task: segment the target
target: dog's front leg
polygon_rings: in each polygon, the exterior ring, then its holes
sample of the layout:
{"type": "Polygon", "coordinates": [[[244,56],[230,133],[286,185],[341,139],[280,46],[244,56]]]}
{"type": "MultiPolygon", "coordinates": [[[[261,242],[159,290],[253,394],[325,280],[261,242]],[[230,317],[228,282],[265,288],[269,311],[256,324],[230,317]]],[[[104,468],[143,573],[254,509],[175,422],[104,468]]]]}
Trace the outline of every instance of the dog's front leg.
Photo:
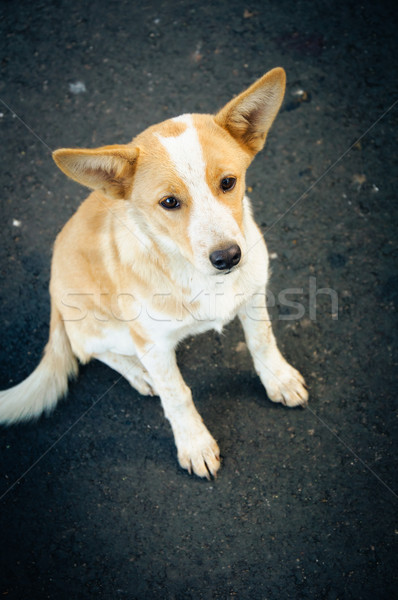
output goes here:
{"type": "Polygon", "coordinates": [[[258,299],[259,295],[255,295],[239,312],[239,317],[243,326],[247,345],[252,356],[256,370],[265,388],[270,400],[284,404],[291,407],[301,405],[306,405],[308,400],[308,394],[303,376],[285,360],[278,348],[274,337],[268,312],[266,306],[258,306],[258,299]]]}
{"type": "Polygon", "coordinates": [[[160,397],[165,414],[172,427],[180,465],[191,473],[193,471],[197,476],[210,478],[210,474],[215,476],[220,466],[219,450],[218,445],[205,426],[193,402],[191,391],[184,381],[178,368],[174,350],[169,348],[161,348],[154,346],[140,359],[153,380],[155,388],[160,397]]]}

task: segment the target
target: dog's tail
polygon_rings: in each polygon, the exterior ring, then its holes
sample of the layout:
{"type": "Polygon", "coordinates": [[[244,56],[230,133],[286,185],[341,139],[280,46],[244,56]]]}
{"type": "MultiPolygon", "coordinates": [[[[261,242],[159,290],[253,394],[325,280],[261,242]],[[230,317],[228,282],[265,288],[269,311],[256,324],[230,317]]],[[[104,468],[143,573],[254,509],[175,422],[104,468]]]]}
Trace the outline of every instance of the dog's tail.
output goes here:
{"type": "Polygon", "coordinates": [[[55,406],[59,398],[66,394],[69,377],[77,374],[78,368],[77,360],[73,352],[60,314],[54,305],[52,308],[49,340],[46,346],[42,360],[30,376],[22,382],[14,387],[0,393],[0,423],[8,425],[20,421],[25,421],[39,417],[44,412],[49,413],[55,406]]]}

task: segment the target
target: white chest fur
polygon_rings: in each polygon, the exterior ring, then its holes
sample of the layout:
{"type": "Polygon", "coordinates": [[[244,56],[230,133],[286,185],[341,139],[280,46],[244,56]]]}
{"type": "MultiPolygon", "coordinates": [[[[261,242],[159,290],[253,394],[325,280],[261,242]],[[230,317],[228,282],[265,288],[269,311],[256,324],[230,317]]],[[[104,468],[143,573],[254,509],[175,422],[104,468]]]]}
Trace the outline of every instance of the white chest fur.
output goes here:
{"type": "Polygon", "coordinates": [[[85,349],[88,354],[99,354],[105,352],[113,352],[118,354],[133,355],[138,353],[130,332],[136,330],[142,336],[158,345],[174,348],[185,337],[213,329],[219,331],[234,318],[241,307],[247,303],[255,293],[264,293],[268,274],[268,258],[265,244],[251,214],[249,200],[245,197],[245,238],[249,249],[239,268],[227,274],[206,275],[197,270],[184,259],[170,263],[170,278],[162,279],[158,276],[156,287],[149,296],[138,298],[132,286],[131,295],[136,303],[133,310],[126,306],[126,319],[121,318],[111,319],[102,327],[100,336],[91,337],[85,341],[85,349]],[[171,281],[179,282],[172,286],[171,281]]]}

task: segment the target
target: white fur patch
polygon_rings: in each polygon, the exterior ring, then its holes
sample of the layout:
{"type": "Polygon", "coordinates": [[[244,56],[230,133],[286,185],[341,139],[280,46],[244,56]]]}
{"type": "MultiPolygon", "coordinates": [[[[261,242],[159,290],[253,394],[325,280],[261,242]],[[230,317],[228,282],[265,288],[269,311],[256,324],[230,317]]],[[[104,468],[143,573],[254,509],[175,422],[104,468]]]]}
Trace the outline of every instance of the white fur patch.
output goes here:
{"type": "MultiPolygon", "coordinates": [[[[182,180],[188,189],[194,205],[199,203],[204,206],[205,201],[212,198],[212,194],[206,182],[206,174],[205,163],[199,138],[191,115],[186,114],[176,118],[172,121],[184,123],[187,126],[183,133],[174,137],[164,137],[157,135],[158,138],[167,151],[174,167],[178,175],[182,180]]],[[[202,206],[205,210],[209,207],[202,206]]]]}
{"type": "Polygon", "coordinates": [[[103,328],[101,337],[91,337],[86,340],[84,349],[86,353],[90,355],[99,354],[110,352],[127,356],[132,356],[136,354],[136,349],[127,325],[113,326],[112,325],[103,328]]]}
{"type": "Polygon", "coordinates": [[[157,133],[158,139],[166,149],[175,168],[178,174],[187,186],[193,198],[195,197],[195,192],[203,193],[207,194],[211,193],[206,183],[205,172],[205,165],[202,150],[197,132],[194,126],[192,116],[188,114],[172,119],[174,122],[183,123],[187,126],[183,133],[177,136],[164,137],[157,133]]]}

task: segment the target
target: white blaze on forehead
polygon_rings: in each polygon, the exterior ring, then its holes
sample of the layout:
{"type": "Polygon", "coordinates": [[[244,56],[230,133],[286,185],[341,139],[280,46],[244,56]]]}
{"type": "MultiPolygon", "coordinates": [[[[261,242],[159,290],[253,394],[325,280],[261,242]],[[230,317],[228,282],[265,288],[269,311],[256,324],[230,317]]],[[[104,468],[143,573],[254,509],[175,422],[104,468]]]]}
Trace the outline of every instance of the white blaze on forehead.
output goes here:
{"type": "Polygon", "coordinates": [[[205,164],[202,150],[197,131],[193,123],[192,115],[187,114],[174,118],[172,121],[188,125],[181,135],[166,137],[157,134],[157,137],[167,151],[174,166],[178,174],[187,186],[193,199],[194,199],[198,192],[201,194],[205,191],[206,195],[211,193],[206,183],[205,172],[205,164]],[[204,191],[203,187],[207,188],[204,191]]]}

